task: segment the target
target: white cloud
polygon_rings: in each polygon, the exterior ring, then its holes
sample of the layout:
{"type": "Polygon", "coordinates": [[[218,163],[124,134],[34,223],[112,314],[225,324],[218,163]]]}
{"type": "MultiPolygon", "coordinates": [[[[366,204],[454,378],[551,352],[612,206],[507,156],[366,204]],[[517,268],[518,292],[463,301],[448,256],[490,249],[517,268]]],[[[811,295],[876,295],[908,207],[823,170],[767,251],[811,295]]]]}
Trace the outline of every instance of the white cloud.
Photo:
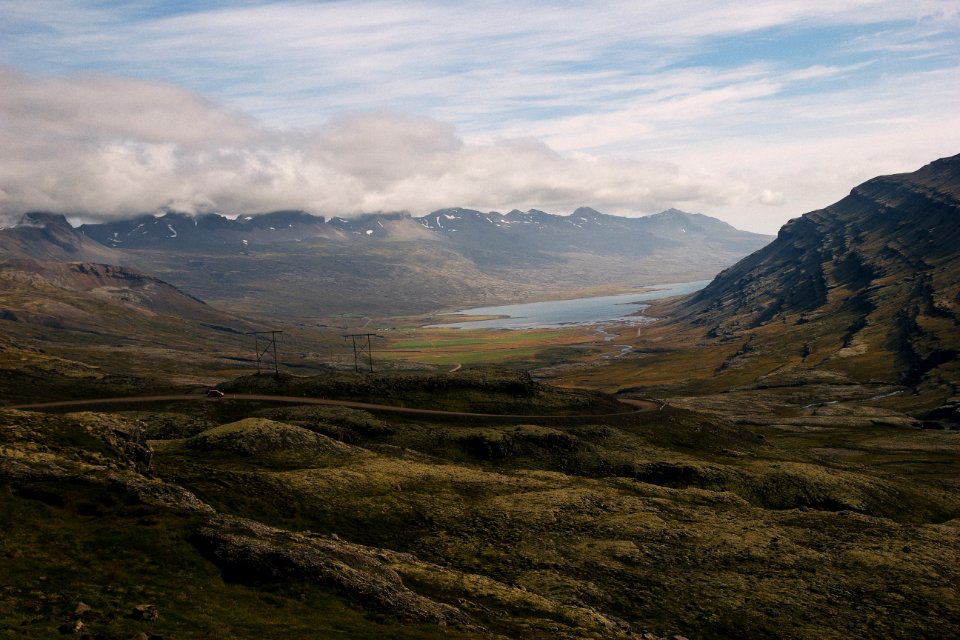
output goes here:
{"type": "MultiPolygon", "coordinates": [[[[912,170],[937,157],[924,154],[929,148],[955,154],[960,115],[954,116],[940,134],[924,118],[936,119],[951,99],[948,88],[904,128],[885,125],[823,136],[784,130],[773,140],[719,137],[657,158],[560,152],[533,135],[467,142],[447,123],[385,111],[340,116],[312,129],[276,129],[173,86],[94,75],[34,78],[0,67],[0,77],[6,89],[0,96],[0,212],[9,219],[28,209],[50,209],[93,220],[172,207],[189,210],[212,209],[236,214],[297,207],[331,216],[378,210],[408,210],[418,214],[448,206],[470,206],[482,209],[540,208],[564,214],[584,204],[612,213],[638,215],[675,207],[717,215],[742,228],[773,233],[788,218],[840,199],[853,185],[880,173],[912,170]]],[[[735,103],[737,117],[762,119],[760,112],[740,111],[752,95],[765,93],[747,73],[743,92],[729,88],[718,97],[708,92],[668,92],[663,104],[593,119],[591,136],[598,141],[630,128],[632,121],[656,123],[676,110],[676,124],[705,109],[720,113],[735,103]]],[[[944,84],[945,76],[936,73],[896,87],[900,93],[935,94],[924,83],[944,84]]],[[[822,109],[857,109],[854,96],[838,96],[822,109]]],[[[782,105],[797,122],[804,122],[801,106],[782,105]]],[[[898,105],[881,105],[863,115],[879,117],[898,105]]],[[[631,130],[634,135],[656,138],[656,133],[631,130]]]]}
{"type": "Polygon", "coordinates": [[[174,87],[91,75],[35,79],[7,70],[2,71],[7,89],[0,100],[0,143],[5,153],[0,168],[0,210],[9,217],[39,207],[93,219],[132,214],[169,206],[212,209],[240,213],[291,207],[332,214],[404,209],[420,213],[445,206],[464,204],[483,208],[544,207],[566,212],[583,203],[626,213],[650,212],[678,204],[705,205],[727,202],[738,188],[712,176],[686,174],[671,163],[561,155],[535,139],[504,139],[488,144],[466,144],[450,126],[432,120],[382,112],[343,116],[313,130],[273,130],[174,87]]]}
{"type": "Polygon", "coordinates": [[[769,206],[778,206],[782,205],[786,202],[786,198],[782,192],[769,189],[763,189],[757,197],[757,201],[761,204],[769,206]]]}
{"type": "MultiPolygon", "coordinates": [[[[905,4],[902,0],[731,1],[615,3],[601,2],[570,3],[492,2],[474,5],[421,0],[389,0],[315,3],[289,2],[218,4],[163,16],[143,11],[151,2],[107,6],[80,0],[26,3],[0,0],[0,13],[15,24],[33,25],[26,35],[18,31],[5,38],[6,61],[29,68],[83,66],[110,69],[121,75],[142,75],[179,83],[279,126],[319,124],[329,116],[347,111],[390,107],[453,123],[462,131],[496,133],[504,121],[529,120],[529,112],[563,108],[589,112],[645,89],[632,85],[638,76],[670,81],[660,74],[723,38],[744,37],[775,28],[827,28],[838,25],[896,25],[849,45],[850,50],[870,51],[896,43],[921,43],[951,55],[956,49],[956,37],[930,38],[956,23],[957,0],[905,4]]],[[[817,51],[817,58],[828,58],[834,50],[817,51]]],[[[810,67],[828,69],[838,65],[823,62],[810,67]]]]}

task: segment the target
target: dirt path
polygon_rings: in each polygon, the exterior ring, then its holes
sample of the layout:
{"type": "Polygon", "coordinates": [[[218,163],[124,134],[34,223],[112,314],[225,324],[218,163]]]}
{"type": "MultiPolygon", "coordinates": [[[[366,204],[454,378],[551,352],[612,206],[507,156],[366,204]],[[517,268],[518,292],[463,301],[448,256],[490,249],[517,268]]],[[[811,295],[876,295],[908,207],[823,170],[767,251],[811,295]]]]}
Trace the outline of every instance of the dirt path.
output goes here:
{"type": "Polygon", "coordinates": [[[17,405],[0,408],[26,410],[49,409],[157,402],[182,401],[229,402],[242,401],[252,401],[339,406],[381,412],[386,412],[417,416],[479,418],[529,420],[549,420],[584,419],[627,416],[631,414],[657,410],[662,407],[658,403],[646,400],[622,399],[621,402],[630,406],[632,410],[608,414],[560,415],[489,414],[464,412],[454,412],[350,401],[307,397],[252,394],[229,394],[221,398],[210,398],[200,395],[181,394],[177,395],[165,395],[74,400],[17,405]]]}

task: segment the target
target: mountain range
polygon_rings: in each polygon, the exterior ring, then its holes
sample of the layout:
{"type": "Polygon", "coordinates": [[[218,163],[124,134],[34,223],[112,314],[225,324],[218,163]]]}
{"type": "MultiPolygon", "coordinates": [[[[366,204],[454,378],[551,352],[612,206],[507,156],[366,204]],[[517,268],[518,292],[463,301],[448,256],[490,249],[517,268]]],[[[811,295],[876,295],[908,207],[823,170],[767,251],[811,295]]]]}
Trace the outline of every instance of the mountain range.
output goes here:
{"type": "Polygon", "coordinates": [[[599,287],[614,288],[706,278],[770,241],[770,237],[741,231],[708,216],[672,210],[641,218],[623,218],[581,208],[568,217],[539,212],[484,213],[467,209],[444,209],[418,219],[405,213],[368,214],[354,218],[324,218],[301,211],[282,211],[231,218],[217,214],[192,216],[176,211],[72,228],[61,215],[29,213],[20,225],[0,231],[0,245],[8,256],[118,264],[159,277],[186,292],[232,313],[254,316],[261,314],[302,322],[312,318],[347,313],[388,316],[418,314],[455,307],[555,297],[573,291],[599,287]]]}
{"type": "MultiPolygon", "coordinates": [[[[912,173],[878,177],[856,187],[841,201],[788,222],[772,242],[765,236],[738,231],[714,218],[672,210],[642,218],[620,218],[582,207],[567,217],[537,211],[497,213],[450,207],[417,219],[404,212],[326,219],[300,211],[281,211],[232,219],[219,215],[190,216],[176,212],[72,228],[62,215],[30,213],[17,226],[0,231],[7,287],[2,314],[5,319],[52,318],[48,301],[33,301],[12,282],[74,283],[64,289],[92,296],[90,304],[120,305],[130,312],[143,299],[145,313],[152,313],[145,290],[164,291],[165,306],[191,318],[198,300],[204,300],[204,326],[228,326],[239,316],[309,327],[338,314],[397,316],[428,313],[461,305],[544,298],[589,287],[634,285],[706,277],[725,267],[703,291],[663,311],[671,317],[668,330],[697,347],[703,370],[719,389],[725,376],[764,381],[805,371],[933,389],[944,399],[956,394],[960,345],[960,155],[936,161],[912,173]],[[78,267],[50,267],[50,262],[78,262],[101,274],[96,286],[77,286],[78,267]],[[124,265],[120,271],[93,266],[104,263],[124,265]],[[130,282],[152,283],[135,291],[130,282]]],[[[638,369],[626,358],[624,380],[638,377],[638,369]]],[[[650,352],[641,342],[636,353],[650,352]]],[[[83,315],[66,313],[66,321],[83,315]]]]}
{"type": "Polygon", "coordinates": [[[238,249],[318,238],[345,240],[351,236],[379,239],[414,240],[448,240],[455,246],[478,256],[491,252],[499,255],[536,252],[566,252],[601,251],[635,257],[700,243],[719,252],[750,252],[770,240],[767,236],[740,231],[717,219],[701,214],[692,214],[673,209],[649,216],[630,218],[604,214],[582,206],[567,217],[534,210],[524,212],[513,210],[506,214],[458,208],[441,209],[423,217],[414,217],[406,213],[378,213],[349,218],[336,217],[329,219],[302,211],[280,211],[230,218],[220,214],[192,215],[170,211],[160,216],[146,215],[105,223],[80,225],[79,232],[106,246],[127,249],[232,246],[238,249]]]}

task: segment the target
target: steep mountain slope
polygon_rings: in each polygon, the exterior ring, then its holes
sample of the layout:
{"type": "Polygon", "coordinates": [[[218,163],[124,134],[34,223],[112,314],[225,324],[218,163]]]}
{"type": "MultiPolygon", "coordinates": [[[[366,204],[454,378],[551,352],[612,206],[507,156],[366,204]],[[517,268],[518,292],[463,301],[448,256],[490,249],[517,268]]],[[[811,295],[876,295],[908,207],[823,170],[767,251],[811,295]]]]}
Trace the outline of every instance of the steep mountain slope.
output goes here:
{"type": "Polygon", "coordinates": [[[824,209],[809,213],[785,225],[774,242],[721,273],[713,282],[678,310],[677,318],[709,329],[708,336],[737,341],[748,335],[760,336],[774,327],[781,345],[800,355],[807,366],[831,366],[867,377],[891,378],[907,386],[925,382],[955,386],[960,380],[957,357],[960,352],[960,155],[935,161],[913,173],[877,177],[855,188],[846,198],[824,209]]]}

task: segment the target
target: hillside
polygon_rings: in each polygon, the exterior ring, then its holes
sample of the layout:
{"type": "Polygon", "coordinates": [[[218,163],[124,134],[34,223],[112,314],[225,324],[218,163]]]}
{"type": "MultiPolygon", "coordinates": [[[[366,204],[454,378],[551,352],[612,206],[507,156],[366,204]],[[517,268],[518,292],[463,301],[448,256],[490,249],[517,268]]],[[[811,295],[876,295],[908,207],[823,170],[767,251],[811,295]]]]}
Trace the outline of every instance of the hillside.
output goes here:
{"type": "MultiPolygon", "coordinates": [[[[416,418],[337,407],[243,402],[229,399],[142,405],[133,410],[55,414],[0,409],[0,516],[6,525],[0,541],[0,628],[25,639],[75,634],[107,638],[319,638],[576,639],[919,637],[959,634],[958,551],[960,503],[949,461],[958,455],[956,437],[876,426],[841,433],[850,440],[827,456],[777,429],[733,426],[727,421],[672,407],[618,417],[566,418],[527,420],[467,421],[452,415],[416,418]]],[[[396,381],[419,398],[429,398],[438,386],[456,396],[566,405],[581,413],[584,396],[535,385],[515,374],[460,373],[396,381]]]]}
{"type": "MultiPolygon", "coordinates": [[[[193,381],[198,368],[208,367],[219,361],[224,366],[223,356],[249,355],[242,332],[260,327],[214,308],[159,279],[124,267],[85,262],[52,262],[21,258],[0,261],[0,331],[6,340],[1,344],[0,385],[8,399],[10,384],[16,397],[29,397],[31,388],[17,372],[22,368],[38,366],[52,376],[77,374],[74,379],[99,376],[98,366],[110,371],[154,375],[159,365],[168,375],[180,371],[193,381]]],[[[36,386],[31,392],[42,393],[36,386]]]]}
{"type": "Polygon", "coordinates": [[[824,209],[807,214],[785,225],[774,242],[725,271],[681,308],[677,317],[710,328],[711,333],[721,337],[774,324],[785,324],[800,328],[789,333],[806,360],[821,364],[838,357],[871,368],[887,367],[902,384],[911,385],[941,377],[960,382],[957,360],[960,347],[960,155],[934,162],[913,173],[878,177],[853,189],[848,197],[824,209]]]}

